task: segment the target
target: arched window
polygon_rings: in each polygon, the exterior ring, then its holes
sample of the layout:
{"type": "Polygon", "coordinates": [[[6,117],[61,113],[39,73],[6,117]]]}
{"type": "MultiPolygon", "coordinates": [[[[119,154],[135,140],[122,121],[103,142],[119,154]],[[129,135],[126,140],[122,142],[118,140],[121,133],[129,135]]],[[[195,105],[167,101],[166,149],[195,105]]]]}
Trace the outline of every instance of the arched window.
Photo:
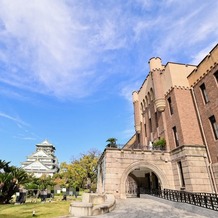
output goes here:
{"type": "Polygon", "coordinates": [[[150,90],[150,96],[152,102],[154,99],[154,93],[152,87],[150,90]]]}
{"type": "Polygon", "coordinates": [[[144,109],[143,104],[141,101],[141,111],[143,112],[144,109]]]}
{"type": "Polygon", "coordinates": [[[149,91],[148,93],[148,104],[152,103],[151,102],[151,96],[149,91]]]}
{"type": "Polygon", "coordinates": [[[146,108],[148,105],[148,97],[147,96],[145,97],[146,103],[146,108]]]}
{"type": "Polygon", "coordinates": [[[146,108],[146,104],[145,99],[143,99],[143,103],[144,109],[146,108]]]}

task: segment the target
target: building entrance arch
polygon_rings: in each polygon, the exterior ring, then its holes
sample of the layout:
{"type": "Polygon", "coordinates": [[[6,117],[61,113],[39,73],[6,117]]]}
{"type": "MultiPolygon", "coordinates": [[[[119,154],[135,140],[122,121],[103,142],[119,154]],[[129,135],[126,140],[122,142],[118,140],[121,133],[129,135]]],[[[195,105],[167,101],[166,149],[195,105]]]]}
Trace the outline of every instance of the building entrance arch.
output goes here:
{"type": "Polygon", "coordinates": [[[129,196],[133,196],[138,197],[142,194],[146,192],[147,190],[156,189],[163,189],[164,187],[168,187],[168,182],[166,177],[163,171],[155,165],[152,164],[148,162],[141,161],[130,164],[126,169],[125,169],[122,175],[120,183],[120,189],[121,193],[120,194],[121,198],[125,198],[129,196]]]}

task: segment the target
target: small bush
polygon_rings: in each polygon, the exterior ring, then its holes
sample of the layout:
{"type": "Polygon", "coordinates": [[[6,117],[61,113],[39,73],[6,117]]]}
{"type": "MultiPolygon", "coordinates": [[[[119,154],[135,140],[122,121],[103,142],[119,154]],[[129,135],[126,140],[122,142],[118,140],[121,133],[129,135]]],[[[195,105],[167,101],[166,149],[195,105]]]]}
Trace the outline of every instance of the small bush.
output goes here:
{"type": "Polygon", "coordinates": [[[160,150],[165,149],[166,144],[166,140],[163,138],[162,138],[158,140],[153,143],[154,148],[158,149],[162,149],[160,150]]]}

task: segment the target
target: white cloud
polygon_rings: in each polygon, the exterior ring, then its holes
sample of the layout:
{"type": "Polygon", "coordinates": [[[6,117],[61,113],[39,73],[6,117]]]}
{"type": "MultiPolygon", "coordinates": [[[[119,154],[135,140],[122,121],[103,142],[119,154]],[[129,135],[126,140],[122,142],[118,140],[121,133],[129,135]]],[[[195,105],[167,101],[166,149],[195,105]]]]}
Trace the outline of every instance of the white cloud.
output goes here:
{"type": "Polygon", "coordinates": [[[151,0],[134,0],[135,2],[134,3],[140,4],[142,8],[147,9],[151,8],[153,1],[151,0]]]}
{"type": "Polygon", "coordinates": [[[173,12],[165,15],[161,14],[161,18],[162,18],[157,26],[161,34],[157,36],[153,43],[154,49],[158,55],[166,58],[166,59],[175,57],[176,56],[180,57],[184,53],[187,55],[193,54],[199,51],[199,47],[206,44],[207,45],[216,40],[218,36],[218,24],[215,17],[217,16],[218,4],[216,1],[212,1],[211,7],[207,3],[199,4],[196,8],[197,1],[191,1],[185,6],[178,7],[178,10],[175,11],[171,8],[173,12]]]}
{"type": "Polygon", "coordinates": [[[137,21],[135,28],[134,26],[134,31],[135,37],[133,38],[137,41],[139,40],[146,35],[146,30],[147,32],[150,28],[152,24],[153,27],[153,20],[152,22],[150,21],[151,22],[143,21],[139,21],[138,23],[137,21]]]}
{"type": "Polygon", "coordinates": [[[215,46],[216,42],[214,42],[204,48],[196,54],[193,56],[190,57],[193,59],[192,61],[192,64],[197,65],[207,56],[214,46],[215,46]]]}
{"type": "Polygon", "coordinates": [[[218,35],[218,24],[216,20],[218,4],[215,0],[210,4],[195,0],[189,0],[185,5],[182,1],[170,0],[161,1],[141,0],[116,1],[104,0],[100,1],[40,0],[0,0],[0,82],[22,89],[63,98],[71,98],[87,96],[96,91],[98,87],[110,77],[123,72],[113,72],[115,65],[121,64],[124,72],[132,65],[142,64],[138,57],[144,52],[146,58],[153,56],[160,56],[170,61],[181,54],[192,56],[204,47],[202,43],[209,44],[214,42],[218,35]],[[127,63],[126,56],[135,57],[134,61],[127,63]],[[123,51],[127,52],[125,57],[120,55],[123,51]]]}
{"type": "Polygon", "coordinates": [[[102,47],[100,48],[106,50],[111,50],[118,49],[126,46],[126,39],[119,36],[119,29],[115,22],[111,22],[111,20],[106,20],[103,24],[103,25],[98,28],[98,30],[97,34],[93,37],[92,44],[98,47],[102,47]]]}
{"type": "Polygon", "coordinates": [[[120,95],[123,96],[132,106],[132,95],[133,91],[137,90],[139,89],[141,84],[140,84],[139,80],[138,82],[134,82],[127,84],[124,85],[121,89],[120,95]]]}
{"type": "MultiPolygon", "coordinates": [[[[0,11],[0,46],[1,50],[0,54],[1,60],[1,64],[6,66],[1,73],[0,81],[23,89],[27,89],[35,92],[51,94],[60,97],[67,96],[76,96],[80,97],[88,94],[96,83],[90,84],[96,76],[96,71],[90,70],[99,60],[103,51],[118,49],[125,46],[125,38],[121,37],[120,30],[115,18],[111,19],[112,12],[108,12],[107,17],[98,17],[103,16],[104,9],[99,15],[96,15],[94,9],[88,9],[85,15],[83,6],[75,4],[71,7],[68,6],[67,1],[49,0],[20,0],[14,1],[8,0],[0,2],[1,13],[0,11]],[[93,22],[85,20],[91,17],[93,18],[93,22]],[[87,86],[89,88],[84,91],[87,86]]],[[[119,9],[116,15],[119,16],[119,9]]]]}

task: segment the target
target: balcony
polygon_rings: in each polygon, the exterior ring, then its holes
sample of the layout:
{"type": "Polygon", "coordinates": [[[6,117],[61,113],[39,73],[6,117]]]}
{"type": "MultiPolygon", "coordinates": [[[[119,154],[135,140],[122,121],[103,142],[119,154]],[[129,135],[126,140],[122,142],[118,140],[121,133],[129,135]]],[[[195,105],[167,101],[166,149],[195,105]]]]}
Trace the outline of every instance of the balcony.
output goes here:
{"type": "Polygon", "coordinates": [[[113,149],[117,150],[115,149],[123,150],[121,149],[138,150],[155,151],[155,150],[158,151],[166,151],[166,142],[165,138],[161,138],[157,140],[155,140],[152,144],[150,141],[149,145],[137,144],[136,143],[132,145],[122,144],[116,144],[116,146],[112,147],[108,147],[107,145],[107,148],[113,149]]]}
{"type": "Polygon", "coordinates": [[[166,145],[158,144],[147,145],[137,144],[131,146],[127,148],[128,147],[123,147],[126,145],[122,145],[121,144],[117,145],[117,147],[112,147],[114,148],[107,147],[107,149],[118,150],[123,150],[121,149],[130,150],[137,150],[152,151],[166,151],[166,145]]]}

